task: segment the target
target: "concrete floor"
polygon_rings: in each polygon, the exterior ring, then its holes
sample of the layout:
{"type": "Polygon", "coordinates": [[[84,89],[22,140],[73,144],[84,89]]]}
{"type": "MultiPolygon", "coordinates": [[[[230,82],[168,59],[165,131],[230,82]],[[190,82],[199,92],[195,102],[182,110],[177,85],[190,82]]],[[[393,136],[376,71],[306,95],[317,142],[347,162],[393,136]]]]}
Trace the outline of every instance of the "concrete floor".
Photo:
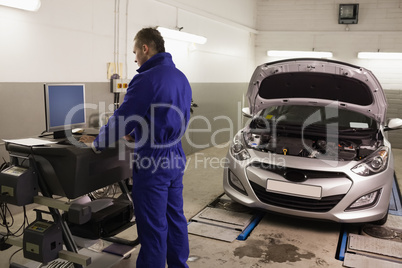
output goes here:
{"type": "MultiPolygon", "coordinates": [[[[191,268],[217,267],[216,266],[232,268],[239,267],[286,267],[290,266],[301,267],[342,267],[342,262],[335,259],[341,224],[328,222],[321,222],[289,217],[267,213],[245,241],[236,240],[231,243],[189,234],[190,246],[190,257],[188,263],[191,268]]],[[[184,211],[188,220],[223,193],[222,182],[222,163],[228,148],[210,148],[188,156],[188,165],[184,179],[184,211]]],[[[112,267],[118,268],[134,267],[139,247],[139,245],[129,258],[121,260],[112,267]]],[[[399,184],[402,185],[402,165],[397,164],[402,161],[402,150],[396,149],[392,151],[395,157],[395,166],[399,184]]],[[[0,253],[0,268],[7,267],[9,258],[18,248],[13,246],[9,249],[0,253]]],[[[387,225],[402,229],[400,217],[390,215],[387,225]]],[[[118,235],[127,239],[136,239],[136,231],[135,226],[118,235]]],[[[31,263],[22,257],[22,251],[13,256],[12,261],[20,264],[31,263]]],[[[16,221],[21,216],[16,214],[16,221]]]]}

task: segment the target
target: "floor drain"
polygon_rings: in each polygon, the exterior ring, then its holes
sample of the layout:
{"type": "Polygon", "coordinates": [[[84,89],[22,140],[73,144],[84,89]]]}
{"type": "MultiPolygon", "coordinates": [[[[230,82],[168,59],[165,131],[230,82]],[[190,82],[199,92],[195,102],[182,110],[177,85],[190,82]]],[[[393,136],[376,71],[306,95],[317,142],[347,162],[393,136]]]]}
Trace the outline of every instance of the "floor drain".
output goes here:
{"type": "Polygon", "coordinates": [[[402,241],[402,231],[398,230],[395,230],[387,227],[379,226],[367,225],[362,228],[363,232],[370,236],[383,239],[395,240],[399,240],[402,241]]]}

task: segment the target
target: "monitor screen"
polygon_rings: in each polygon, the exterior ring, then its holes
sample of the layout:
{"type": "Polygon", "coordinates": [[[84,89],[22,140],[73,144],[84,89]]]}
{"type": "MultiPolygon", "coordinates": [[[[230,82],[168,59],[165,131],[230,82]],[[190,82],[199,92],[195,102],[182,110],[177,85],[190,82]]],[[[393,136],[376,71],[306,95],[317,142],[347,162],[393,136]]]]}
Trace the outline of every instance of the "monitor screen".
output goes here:
{"type": "Polygon", "coordinates": [[[85,126],[86,121],[85,108],[85,86],[82,84],[45,84],[45,100],[46,122],[46,132],[53,132],[68,131],[74,128],[85,126]]]}

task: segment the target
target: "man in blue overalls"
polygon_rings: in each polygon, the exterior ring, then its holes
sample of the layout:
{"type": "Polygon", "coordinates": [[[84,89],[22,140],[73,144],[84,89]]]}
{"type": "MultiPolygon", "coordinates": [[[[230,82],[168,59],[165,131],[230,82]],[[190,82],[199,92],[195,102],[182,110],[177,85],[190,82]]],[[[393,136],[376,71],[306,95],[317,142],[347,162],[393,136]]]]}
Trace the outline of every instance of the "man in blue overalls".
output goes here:
{"type": "Polygon", "coordinates": [[[181,138],[185,131],[190,115],[190,109],[192,94],[189,83],[185,75],[176,68],[169,53],[165,53],[164,41],[158,30],[151,28],[145,28],[138,32],[134,40],[134,51],[136,62],[140,68],[130,83],[122,105],[115,112],[106,125],[102,127],[99,134],[92,144],[95,151],[100,151],[122,137],[135,139],[132,195],[134,206],[139,239],[141,246],[137,261],[137,267],[145,267],[160,268],[165,267],[166,260],[169,267],[188,267],[186,263],[189,253],[187,222],[183,212],[183,186],[182,182],[186,159],[181,144],[181,138]]]}

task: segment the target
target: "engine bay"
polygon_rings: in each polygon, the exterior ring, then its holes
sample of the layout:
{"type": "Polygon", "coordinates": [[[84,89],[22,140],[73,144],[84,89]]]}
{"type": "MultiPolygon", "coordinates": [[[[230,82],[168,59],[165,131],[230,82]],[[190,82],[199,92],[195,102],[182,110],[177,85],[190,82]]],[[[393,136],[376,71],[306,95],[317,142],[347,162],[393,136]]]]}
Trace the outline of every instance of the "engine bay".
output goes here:
{"type": "Polygon", "coordinates": [[[246,144],[250,148],[264,152],[269,152],[277,154],[313,158],[343,161],[361,160],[376,151],[378,147],[382,145],[382,139],[378,140],[376,135],[366,135],[363,137],[360,135],[355,137],[338,135],[333,136],[317,135],[303,135],[279,131],[274,134],[268,131],[259,131],[256,133],[252,130],[248,130],[243,133],[246,144]]]}

